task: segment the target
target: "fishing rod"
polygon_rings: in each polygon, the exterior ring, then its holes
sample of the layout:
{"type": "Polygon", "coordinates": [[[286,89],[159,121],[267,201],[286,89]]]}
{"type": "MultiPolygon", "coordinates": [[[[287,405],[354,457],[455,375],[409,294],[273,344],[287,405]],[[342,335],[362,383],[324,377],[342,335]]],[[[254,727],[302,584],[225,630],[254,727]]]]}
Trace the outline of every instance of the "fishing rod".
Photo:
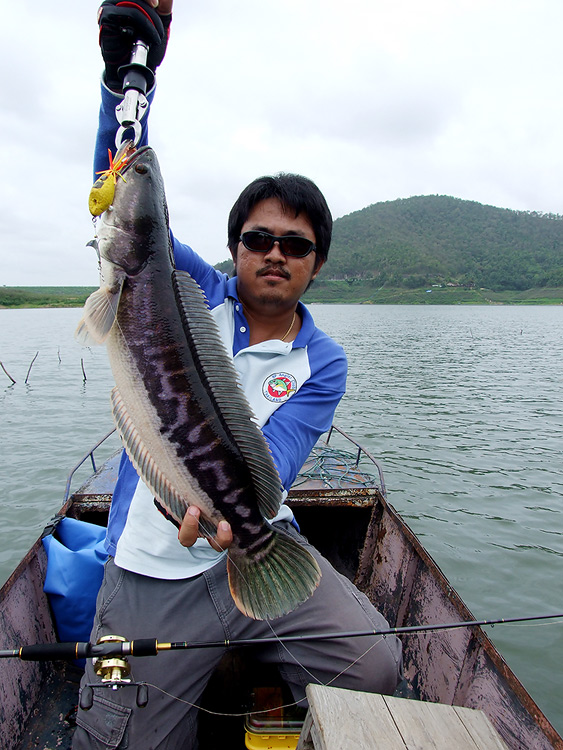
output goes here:
{"type": "Polygon", "coordinates": [[[457,622],[420,625],[358,631],[319,633],[288,636],[275,636],[253,639],[240,639],[212,641],[196,641],[160,642],[155,638],[136,639],[130,642],[119,636],[107,636],[96,644],[85,642],[77,642],[29,645],[17,648],[0,650],[0,658],[18,658],[25,661],[71,660],[87,658],[105,659],[109,657],[144,656],[153,656],[163,651],[255,646],[340,639],[358,637],[416,634],[435,631],[535,621],[563,618],[563,613],[521,617],[463,621],[457,622]]]}

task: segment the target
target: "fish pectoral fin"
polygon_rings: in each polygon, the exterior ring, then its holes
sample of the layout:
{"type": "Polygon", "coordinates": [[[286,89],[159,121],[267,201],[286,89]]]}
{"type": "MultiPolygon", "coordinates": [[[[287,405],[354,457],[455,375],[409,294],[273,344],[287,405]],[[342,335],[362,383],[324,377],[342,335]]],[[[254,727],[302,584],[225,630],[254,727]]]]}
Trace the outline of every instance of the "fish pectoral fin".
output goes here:
{"type": "Polygon", "coordinates": [[[88,297],[85,304],[83,317],[76,330],[75,337],[78,342],[86,346],[103,344],[107,338],[116,318],[123,284],[122,280],[112,287],[103,286],[88,297]]]}

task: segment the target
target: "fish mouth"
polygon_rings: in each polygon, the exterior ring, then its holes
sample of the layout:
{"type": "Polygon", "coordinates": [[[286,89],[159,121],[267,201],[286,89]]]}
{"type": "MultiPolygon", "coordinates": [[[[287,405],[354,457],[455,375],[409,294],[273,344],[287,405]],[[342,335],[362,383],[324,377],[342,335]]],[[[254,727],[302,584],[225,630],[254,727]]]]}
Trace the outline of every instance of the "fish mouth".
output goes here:
{"type": "Polygon", "coordinates": [[[143,157],[149,152],[153,151],[152,146],[146,145],[136,150],[128,157],[126,162],[122,170],[120,170],[120,174],[124,174],[132,167],[136,165],[142,157],[143,157]]]}

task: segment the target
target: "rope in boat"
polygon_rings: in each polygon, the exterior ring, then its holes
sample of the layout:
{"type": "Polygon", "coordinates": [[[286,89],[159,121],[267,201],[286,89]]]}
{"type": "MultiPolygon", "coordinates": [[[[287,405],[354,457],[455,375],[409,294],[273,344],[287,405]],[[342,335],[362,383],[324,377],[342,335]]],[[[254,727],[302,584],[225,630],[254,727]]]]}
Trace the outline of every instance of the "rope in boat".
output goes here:
{"type": "Polygon", "coordinates": [[[357,454],[330,446],[316,445],[293,484],[292,488],[297,488],[310,481],[319,481],[327,488],[340,489],[353,486],[360,487],[371,487],[380,485],[378,476],[359,467],[357,454]]]}

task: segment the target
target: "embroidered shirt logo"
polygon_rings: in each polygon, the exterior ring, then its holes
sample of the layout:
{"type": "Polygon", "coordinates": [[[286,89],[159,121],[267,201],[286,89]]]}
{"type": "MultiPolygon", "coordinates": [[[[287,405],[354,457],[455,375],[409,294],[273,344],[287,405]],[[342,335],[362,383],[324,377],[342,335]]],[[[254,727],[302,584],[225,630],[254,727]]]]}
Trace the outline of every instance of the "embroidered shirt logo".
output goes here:
{"type": "Polygon", "coordinates": [[[280,403],[287,400],[296,390],[296,379],[290,374],[283,372],[270,375],[264,382],[262,389],[264,397],[270,401],[280,403]]]}

